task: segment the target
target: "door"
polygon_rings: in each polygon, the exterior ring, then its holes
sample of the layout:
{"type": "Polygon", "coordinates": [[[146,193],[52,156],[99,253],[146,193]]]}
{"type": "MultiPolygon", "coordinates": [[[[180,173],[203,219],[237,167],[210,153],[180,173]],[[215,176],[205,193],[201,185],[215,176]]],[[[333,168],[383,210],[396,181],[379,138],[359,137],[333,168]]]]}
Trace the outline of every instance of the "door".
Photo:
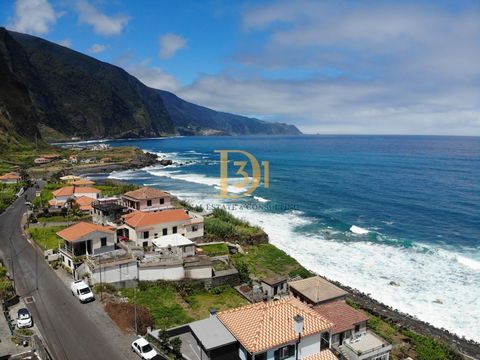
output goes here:
{"type": "Polygon", "coordinates": [[[342,345],[344,340],[344,337],[345,333],[343,332],[339,334],[339,345],[342,345]]]}

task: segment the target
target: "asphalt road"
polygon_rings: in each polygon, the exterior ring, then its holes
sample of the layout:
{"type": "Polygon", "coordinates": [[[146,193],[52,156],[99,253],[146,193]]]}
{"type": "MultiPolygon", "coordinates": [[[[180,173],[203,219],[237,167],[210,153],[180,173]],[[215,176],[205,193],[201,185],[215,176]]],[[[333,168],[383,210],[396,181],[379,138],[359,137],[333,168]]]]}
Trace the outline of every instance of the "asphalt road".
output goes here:
{"type": "MultiPolygon", "coordinates": [[[[27,305],[43,336],[52,357],[57,360],[127,359],[110,338],[100,331],[87,314],[88,309],[75,298],[53,271],[49,267],[40,254],[28,243],[21,230],[21,218],[26,209],[25,200],[22,196],[0,216],[0,255],[14,277],[17,293],[22,297],[33,296],[34,302],[27,305]]],[[[31,202],[35,196],[35,190],[31,188],[25,193],[31,202]]]]}

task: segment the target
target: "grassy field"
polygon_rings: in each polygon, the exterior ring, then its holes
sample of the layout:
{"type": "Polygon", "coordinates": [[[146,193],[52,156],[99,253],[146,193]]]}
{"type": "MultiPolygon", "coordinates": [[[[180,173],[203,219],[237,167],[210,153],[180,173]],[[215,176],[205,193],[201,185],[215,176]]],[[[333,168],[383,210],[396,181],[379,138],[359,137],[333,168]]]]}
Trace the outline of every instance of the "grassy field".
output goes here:
{"type": "Polygon", "coordinates": [[[0,184],[0,213],[8,207],[12,202],[15,198],[15,196],[21,188],[21,184],[0,184]]]}
{"type": "Polygon", "coordinates": [[[219,243],[221,244],[214,244],[202,245],[201,248],[206,255],[211,256],[228,255],[229,253],[227,244],[223,243],[219,243]]]}
{"type": "Polygon", "coordinates": [[[56,235],[57,232],[62,230],[67,227],[57,226],[52,227],[44,227],[28,228],[28,232],[32,237],[37,244],[43,249],[54,249],[52,250],[58,249],[59,243],[62,244],[62,240],[56,235]]]}
{"type": "Polygon", "coordinates": [[[213,212],[212,216],[206,217],[204,221],[205,231],[205,237],[211,239],[224,240],[228,240],[233,238],[242,240],[258,236],[265,236],[264,232],[260,227],[254,226],[243,220],[237,219],[225,210],[217,208],[213,212]]]}
{"type": "MultiPolygon", "coordinates": [[[[39,222],[44,222],[48,223],[59,222],[72,221],[72,216],[54,215],[56,216],[42,217],[38,217],[37,220],[39,222]]],[[[83,216],[78,216],[73,219],[76,221],[87,221],[91,219],[91,215],[81,215],[83,216]]]]}
{"type": "Polygon", "coordinates": [[[283,251],[270,244],[259,244],[250,246],[244,248],[246,254],[240,254],[238,253],[232,256],[234,263],[236,264],[243,262],[247,264],[250,274],[256,277],[264,277],[278,275],[300,276],[304,278],[314,275],[304,268],[293,258],[288,255],[283,251]]]}
{"type": "Polygon", "coordinates": [[[100,185],[95,185],[95,188],[97,188],[102,191],[102,196],[107,197],[124,194],[126,192],[138,189],[138,185],[124,183],[116,181],[109,180],[105,180],[105,182],[100,185]]]}
{"type": "Polygon", "coordinates": [[[137,290],[131,289],[126,289],[122,290],[122,295],[128,297],[132,303],[136,297],[137,304],[149,309],[155,323],[155,328],[168,328],[208,317],[210,308],[215,308],[220,311],[244,305],[249,303],[231,287],[222,287],[213,289],[209,291],[204,290],[203,288],[164,282],[158,282],[156,283],[143,283],[137,290]]]}

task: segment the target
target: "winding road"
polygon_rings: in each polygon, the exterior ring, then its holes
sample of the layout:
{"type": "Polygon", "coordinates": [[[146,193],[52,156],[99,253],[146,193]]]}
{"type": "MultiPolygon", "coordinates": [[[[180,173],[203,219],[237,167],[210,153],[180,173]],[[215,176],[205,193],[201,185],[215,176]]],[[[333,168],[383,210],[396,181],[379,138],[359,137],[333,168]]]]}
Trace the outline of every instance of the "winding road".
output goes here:
{"type": "Polygon", "coordinates": [[[79,303],[77,299],[72,296],[69,290],[43,259],[42,255],[30,244],[23,234],[21,228],[21,219],[27,208],[25,200],[32,201],[35,196],[35,189],[31,188],[25,192],[26,200],[22,194],[0,217],[0,256],[14,278],[17,293],[27,301],[28,307],[42,334],[49,351],[55,360],[128,359],[125,353],[130,344],[122,344],[122,349],[94,323],[87,313],[89,307],[79,303]],[[28,297],[33,297],[33,302],[29,303],[28,297]]]}

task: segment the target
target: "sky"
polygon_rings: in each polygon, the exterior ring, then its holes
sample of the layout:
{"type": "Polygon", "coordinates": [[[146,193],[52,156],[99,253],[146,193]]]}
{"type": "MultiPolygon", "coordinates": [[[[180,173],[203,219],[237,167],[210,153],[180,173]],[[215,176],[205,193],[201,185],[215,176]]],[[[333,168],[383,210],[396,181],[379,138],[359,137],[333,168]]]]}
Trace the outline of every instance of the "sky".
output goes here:
{"type": "Polygon", "coordinates": [[[273,121],[292,123],[305,133],[336,134],[397,134],[480,135],[480,1],[308,1],[231,1],[207,0],[203,1],[53,0],[1,0],[0,5],[0,24],[8,29],[35,35],[124,68],[148,86],[171,91],[186,100],[215,109],[273,121]]]}

